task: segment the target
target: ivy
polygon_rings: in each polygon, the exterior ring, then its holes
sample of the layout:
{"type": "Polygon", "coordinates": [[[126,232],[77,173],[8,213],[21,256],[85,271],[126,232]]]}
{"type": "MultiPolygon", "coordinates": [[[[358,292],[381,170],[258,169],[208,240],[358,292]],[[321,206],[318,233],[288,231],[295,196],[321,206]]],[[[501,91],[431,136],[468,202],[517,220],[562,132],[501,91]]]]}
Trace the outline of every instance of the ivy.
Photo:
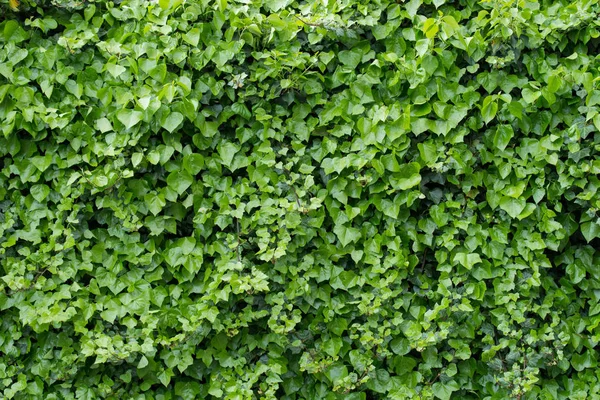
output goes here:
{"type": "Polygon", "coordinates": [[[591,0],[514,1],[428,0],[355,2],[126,0],[120,1],[0,0],[0,397],[8,399],[585,399],[599,398],[600,250],[600,90],[597,86],[600,6],[591,0]]]}

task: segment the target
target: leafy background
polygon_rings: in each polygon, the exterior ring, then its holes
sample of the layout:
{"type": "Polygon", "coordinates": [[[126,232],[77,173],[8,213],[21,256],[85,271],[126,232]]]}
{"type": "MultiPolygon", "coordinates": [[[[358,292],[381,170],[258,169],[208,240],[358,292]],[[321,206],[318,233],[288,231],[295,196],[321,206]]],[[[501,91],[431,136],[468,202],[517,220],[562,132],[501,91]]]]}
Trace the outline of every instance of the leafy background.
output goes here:
{"type": "Polygon", "coordinates": [[[594,1],[461,0],[359,1],[229,0],[77,1],[0,0],[0,391],[5,399],[507,399],[588,399],[600,397],[597,345],[600,338],[600,225],[599,221],[600,119],[598,2],[594,1]]]}

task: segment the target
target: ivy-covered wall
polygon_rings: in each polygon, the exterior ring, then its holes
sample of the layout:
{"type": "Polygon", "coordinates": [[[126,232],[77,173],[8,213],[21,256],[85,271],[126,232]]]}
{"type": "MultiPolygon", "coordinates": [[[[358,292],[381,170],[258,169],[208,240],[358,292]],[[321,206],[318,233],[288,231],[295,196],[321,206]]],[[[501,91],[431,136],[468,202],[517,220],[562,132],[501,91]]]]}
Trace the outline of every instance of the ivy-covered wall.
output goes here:
{"type": "Polygon", "coordinates": [[[219,0],[97,1],[0,0],[0,397],[6,399],[443,399],[600,399],[599,343],[600,339],[600,173],[599,3],[591,0],[409,0],[321,0],[219,0]]]}

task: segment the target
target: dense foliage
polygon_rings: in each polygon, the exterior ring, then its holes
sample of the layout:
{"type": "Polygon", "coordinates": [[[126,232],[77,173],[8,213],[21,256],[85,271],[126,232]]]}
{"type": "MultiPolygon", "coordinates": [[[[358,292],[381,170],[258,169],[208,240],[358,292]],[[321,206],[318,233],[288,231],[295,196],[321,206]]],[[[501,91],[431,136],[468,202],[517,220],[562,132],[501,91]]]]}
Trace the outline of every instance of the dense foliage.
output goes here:
{"type": "Polygon", "coordinates": [[[0,0],[0,397],[7,399],[581,399],[600,398],[597,344],[600,339],[600,180],[599,4],[595,1],[458,0],[362,1],[228,0],[89,1],[0,0]]]}

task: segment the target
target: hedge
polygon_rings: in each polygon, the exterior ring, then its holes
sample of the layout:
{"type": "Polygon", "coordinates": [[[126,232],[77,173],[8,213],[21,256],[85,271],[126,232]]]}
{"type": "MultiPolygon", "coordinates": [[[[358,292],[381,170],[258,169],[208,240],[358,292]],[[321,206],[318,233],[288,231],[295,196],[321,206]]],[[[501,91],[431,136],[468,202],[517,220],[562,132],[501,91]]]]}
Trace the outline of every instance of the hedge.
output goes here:
{"type": "Polygon", "coordinates": [[[600,399],[600,225],[599,2],[590,0],[409,0],[265,0],[67,0],[0,0],[0,397],[7,399],[524,399],[600,399]]]}

